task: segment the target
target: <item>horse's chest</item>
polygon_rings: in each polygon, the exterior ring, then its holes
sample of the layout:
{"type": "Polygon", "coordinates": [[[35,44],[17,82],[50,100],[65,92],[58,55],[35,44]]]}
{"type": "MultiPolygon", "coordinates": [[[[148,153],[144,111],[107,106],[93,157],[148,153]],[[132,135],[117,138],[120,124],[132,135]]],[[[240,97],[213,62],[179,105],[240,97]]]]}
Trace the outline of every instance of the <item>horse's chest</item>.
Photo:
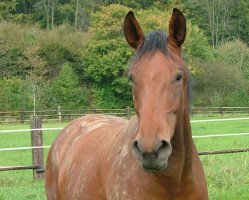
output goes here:
{"type": "Polygon", "coordinates": [[[147,178],[149,177],[139,177],[134,175],[131,171],[133,167],[134,166],[129,166],[130,168],[130,173],[120,173],[119,175],[115,175],[113,174],[109,179],[107,187],[107,199],[110,200],[152,200],[150,199],[164,200],[173,199],[171,198],[166,198],[170,196],[169,195],[165,189],[164,185],[157,180],[153,177],[147,178]]]}

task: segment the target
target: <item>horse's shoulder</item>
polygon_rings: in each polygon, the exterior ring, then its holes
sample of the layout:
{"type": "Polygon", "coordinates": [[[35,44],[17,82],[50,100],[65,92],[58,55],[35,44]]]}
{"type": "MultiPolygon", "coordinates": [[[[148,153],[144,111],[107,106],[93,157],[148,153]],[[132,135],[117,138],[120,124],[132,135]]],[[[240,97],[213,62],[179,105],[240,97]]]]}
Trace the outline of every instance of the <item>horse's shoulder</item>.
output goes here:
{"type": "Polygon", "coordinates": [[[63,129],[58,136],[55,141],[56,142],[57,141],[64,140],[68,142],[71,138],[77,137],[78,135],[87,134],[91,133],[94,130],[103,127],[103,126],[119,124],[117,125],[124,125],[128,123],[128,120],[127,120],[123,118],[113,116],[100,114],[92,114],[90,115],[86,115],[79,118],[73,121],[64,128],[63,129]]]}
{"type": "Polygon", "coordinates": [[[109,130],[121,127],[125,127],[128,123],[128,120],[118,117],[108,115],[96,114],[92,114],[90,115],[86,115],[74,120],[69,124],[60,132],[55,140],[52,145],[51,150],[55,155],[51,155],[54,157],[59,161],[60,160],[64,157],[65,153],[69,151],[69,149],[72,149],[79,141],[83,139],[89,135],[96,134],[97,132],[101,132],[100,130],[104,131],[104,129],[109,129],[109,130]]]}

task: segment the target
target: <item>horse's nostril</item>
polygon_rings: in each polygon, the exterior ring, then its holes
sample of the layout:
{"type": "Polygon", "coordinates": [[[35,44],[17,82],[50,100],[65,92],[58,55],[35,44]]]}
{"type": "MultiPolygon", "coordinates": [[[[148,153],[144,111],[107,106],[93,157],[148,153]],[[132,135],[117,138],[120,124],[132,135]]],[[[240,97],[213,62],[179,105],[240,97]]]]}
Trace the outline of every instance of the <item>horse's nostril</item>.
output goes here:
{"type": "Polygon", "coordinates": [[[142,154],[142,149],[139,144],[137,140],[136,140],[134,141],[133,142],[133,149],[137,152],[141,154],[142,154]]]}
{"type": "Polygon", "coordinates": [[[155,152],[157,155],[161,152],[164,151],[169,154],[171,153],[172,149],[170,142],[166,141],[167,140],[162,140],[157,146],[155,152]]]}

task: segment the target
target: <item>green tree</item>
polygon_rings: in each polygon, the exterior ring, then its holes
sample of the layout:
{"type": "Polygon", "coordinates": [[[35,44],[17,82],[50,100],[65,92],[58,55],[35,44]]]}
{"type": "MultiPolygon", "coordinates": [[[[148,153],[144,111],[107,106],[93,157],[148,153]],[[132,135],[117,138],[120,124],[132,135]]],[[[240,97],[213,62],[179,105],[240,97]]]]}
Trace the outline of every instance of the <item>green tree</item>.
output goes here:
{"type": "Polygon", "coordinates": [[[45,63],[44,69],[46,72],[46,78],[51,79],[56,78],[60,71],[62,66],[66,63],[70,63],[71,66],[76,69],[81,65],[82,60],[81,56],[87,39],[88,38],[87,34],[80,32],[72,32],[71,27],[64,26],[60,26],[54,30],[47,32],[42,32],[38,40],[39,46],[38,54],[42,59],[45,63]]]}
{"type": "Polygon", "coordinates": [[[244,40],[247,44],[249,40],[249,29],[247,25],[249,21],[249,2],[246,0],[236,0],[238,1],[228,0],[207,1],[205,0],[187,0],[184,5],[186,13],[188,13],[188,17],[192,20],[194,24],[196,24],[203,29],[206,35],[209,39],[213,47],[218,45],[225,41],[231,40],[235,38],[240,38],[244,40]]]}
{"type": "Polygon", "coordinates": [[[87,45],[84,52],[81,80],[87,80],[91,83],[92,91],[92,101],[95,107],[101,105],[111,108],[124,107],[130,104],[131,100],[131,92],[129,88],[127,79],[123,77],[124,72],[127,68],[127,61],[131,58],[132,52],[126,43],[123,36],[122,27],[123,19],[129,9],[120,5],[111,5],[107,7],[102,7],[102,10],[92,15],[92,26],[89,28],[92,36],[87,45]],[[109,96],[112,101],[104,103],[109,96]],[[125,92],[121,93],[123,89],[125,92]],[[104,92],[103,88],[106,88],[104,92]]]}
{"type": "Polygon", "coordinates": [[[27,84],[25,80],[23,80],[18,77],[13,77],[9,78],[6,78],[0,79],[0,89],[1,87],[0,94],[0,103],[1,111],[7,111],[16,110],[29,109],[30,107],[30,103],[28,95],[26,88],[27,88],[27,84]]]}
{"type": "Polygon", "coordinates": [[[79,84],[78,76],[76,74],[72,68],[69,64],[65,64],[60,72],[59,76],[53,81],[51,85],[51,89],[47,92],[48,98],[47,105],[50,107],[58,106],[62,106],[63,109],[70,109],[85,108],[87,103],[87,94],[86,87],[82,85],[79,84]]]}
{"type": "Polygon", "coordinates": [[[0,72],[1,70],[0,77],[5,77],[18,76],[23,77],[27,74],[29,67],[25,62],[26,58],[24,54],[25,45],[24,38],[25,32],[25,28],[23,28],[19,25],[16,25],[9,22],[1,22],[0,25],[0,72]]]}

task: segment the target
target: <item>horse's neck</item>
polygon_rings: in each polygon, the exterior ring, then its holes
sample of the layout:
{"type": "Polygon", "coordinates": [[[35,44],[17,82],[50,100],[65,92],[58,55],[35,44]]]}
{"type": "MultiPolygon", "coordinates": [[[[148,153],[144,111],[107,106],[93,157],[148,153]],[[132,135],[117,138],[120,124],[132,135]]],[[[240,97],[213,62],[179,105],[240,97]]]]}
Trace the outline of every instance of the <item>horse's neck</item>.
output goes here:
{"type": "Polygon", "coordinates": [[[186,112],[183,116],[184,116],[182,121],[179,125],[177,129],[174,137],[173,137],[171,142],[173,151],[172,150],[172,154],[170,157],[169,164],[168,168],[162,175],[163,180],[166,181],[167,186],[168,185],[172,185],[172,187],[174,187],[179,188],[179,184],[181,184],[192,172],[192,155],[193,143],[191,131],[190,120],[189,113],[186,112]]]}
{"type": "Polygon", "coordinates": [[[184,115],[184,126],[183,131],[184,139],[184,143],[185,159],[184,163],[183,176],[187,176],[190,173],[192,173],[192,158],[193,152],[192,154],[193,148],[193,142],[191,129],[190,120],[190,116],[188,110],[184,115]]]}

